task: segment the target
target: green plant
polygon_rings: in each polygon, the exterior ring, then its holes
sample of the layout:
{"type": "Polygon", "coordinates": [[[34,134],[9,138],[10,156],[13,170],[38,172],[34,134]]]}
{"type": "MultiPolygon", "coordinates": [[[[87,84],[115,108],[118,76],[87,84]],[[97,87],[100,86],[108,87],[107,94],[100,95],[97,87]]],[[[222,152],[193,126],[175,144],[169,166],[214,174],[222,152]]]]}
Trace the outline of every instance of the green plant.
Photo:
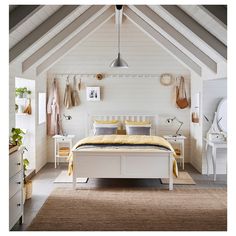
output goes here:
{"type": "Polygon", "coordinates": [[[16,145],[20,146],[21,145],[22,145],[23,134],[26,134],[19,128],[12,128],[10,138],[10,143],[15,146],[16,145]]]}
{"type": "Polygon", "coordinates": [[[28,87],[18,87],[20,88],[16,88],[15,91],[15,95],[21,97],[25,94],[29,94],[29,96],[32,92],[31,91],[26,88],[28,87]]]}

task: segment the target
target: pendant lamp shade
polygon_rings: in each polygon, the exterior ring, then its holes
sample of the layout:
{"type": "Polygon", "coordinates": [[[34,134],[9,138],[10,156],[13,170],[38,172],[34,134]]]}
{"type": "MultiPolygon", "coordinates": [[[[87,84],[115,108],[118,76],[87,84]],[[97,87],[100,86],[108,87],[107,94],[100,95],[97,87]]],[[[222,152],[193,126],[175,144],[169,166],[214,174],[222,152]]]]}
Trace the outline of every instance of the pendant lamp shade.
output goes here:
{"type": "Polygon", "coordinates": [[[116,59],[114,59],[110,65],[110,67],[114,67],[115,69],[115,67],[124,68],[128,68],[128,65],[126,61],[121,58],[120,53],[118,53],[118,55],[116,59]]]}
{"type": "Polygon", "coordinates": [[[128,65],[126,61],[121,58],[120,51],[120,17],[122,6],[118,5],[119,6],[116,6],[117,11],[118,9],[118,55],[116,59],[114,59],[110,65],[110,67],[115,68],[128,68],[128,65]]]}

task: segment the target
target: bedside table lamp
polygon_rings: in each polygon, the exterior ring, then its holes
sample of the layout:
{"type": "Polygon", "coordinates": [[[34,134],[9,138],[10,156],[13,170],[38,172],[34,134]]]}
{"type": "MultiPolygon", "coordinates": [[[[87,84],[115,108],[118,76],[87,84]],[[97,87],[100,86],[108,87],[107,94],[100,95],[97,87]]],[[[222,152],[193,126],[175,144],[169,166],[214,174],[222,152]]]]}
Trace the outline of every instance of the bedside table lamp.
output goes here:
{"type": "Polygon", "coordinates": [[[166,122],[169,124],[173,123],[174,120],[179,123],[179,126],[176,132],[175,136],[180,136],[182,135],[178,133],[184,123],[176,118],[175,116],[174,118],[170,118],[166,119],[166,122]]]}

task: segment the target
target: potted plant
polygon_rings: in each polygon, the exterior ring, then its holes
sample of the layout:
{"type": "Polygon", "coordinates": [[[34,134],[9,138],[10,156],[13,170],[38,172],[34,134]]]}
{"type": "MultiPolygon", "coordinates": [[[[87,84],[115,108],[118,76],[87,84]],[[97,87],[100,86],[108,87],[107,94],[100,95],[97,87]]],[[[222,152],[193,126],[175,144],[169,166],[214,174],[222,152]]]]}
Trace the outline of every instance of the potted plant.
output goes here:
{"type": "Polygon", "coordinates": [[[31,94],[31,91],[26,88],[28,87],[20,87],[15,89],[15,93],[16,97],[21,98],[27,97],[26,96],[31,94]]]}
{"type": "MultiPolygon", "coordinates": [[[[24,195],[23,196],[23,201],[24,203],[26,199],[30,199],[32,196],[32,182],[31,180],[27,180],[26,177],[26,172],[29,166],[29,160],[27,158],[23,158],[24,175],[24,184],[23,191],[24,195]]],[[[28,151],[26,147],[24,147],[23,154],[24,156],[25,151],[28,151]]]]}
{"type": "Polygon", "coordinates": [[[25,134],[24,131],[19,128],[12,128],[9,142],[9,147],[10,153],[14,152],[14,151],[18,150],[18,149],[22,144],[23,135],[25,134]]]}

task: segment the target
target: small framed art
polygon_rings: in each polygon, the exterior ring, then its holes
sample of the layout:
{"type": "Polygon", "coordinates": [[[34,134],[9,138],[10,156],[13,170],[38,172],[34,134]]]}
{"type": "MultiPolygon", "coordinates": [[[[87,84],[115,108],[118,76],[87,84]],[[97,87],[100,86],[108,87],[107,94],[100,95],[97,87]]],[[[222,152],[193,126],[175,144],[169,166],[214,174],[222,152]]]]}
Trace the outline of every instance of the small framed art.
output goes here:
{"type": "Polygon", "coordinates": [[[100,87],[86,87],[86,91],[87,101],[100,101],[100,87]]]}

